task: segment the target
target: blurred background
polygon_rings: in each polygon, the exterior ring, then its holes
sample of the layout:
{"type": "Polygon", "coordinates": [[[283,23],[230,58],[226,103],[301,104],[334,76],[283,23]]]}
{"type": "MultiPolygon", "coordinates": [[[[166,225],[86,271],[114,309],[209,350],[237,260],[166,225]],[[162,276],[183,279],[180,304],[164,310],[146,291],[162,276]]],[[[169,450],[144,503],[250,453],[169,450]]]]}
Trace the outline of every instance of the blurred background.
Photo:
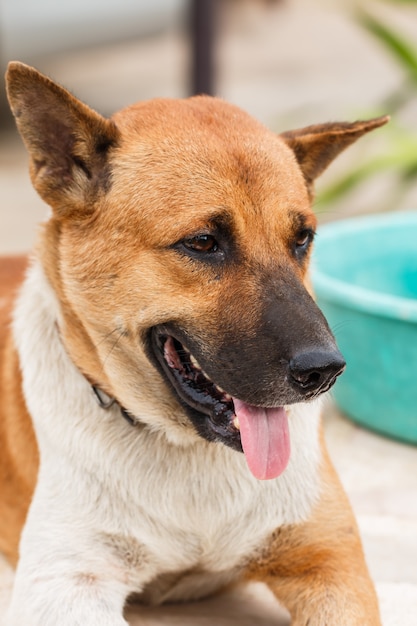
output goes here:
{"type": "MultiPolygon", "coordinates": [[[[160,96],[179,97],[202,91],[214,93],[242,107],[276,131],[331,120],[348,120],[388,113],[394,115],[390,125],[361,141],[338,160],[319,182],[316,209],[323,221],[348,214],[417,206],[417,53],[413,48],[417,32],[417,2],[410,0],[338,0],[194,0],[73,0],[67,4],[50,0],[1,0],[0,18],[0,69],[5,70],[8,61],[14,59],[33,65],[54,78],[106,116],[133,101],[160,96]]],[[[42,205],[30,188],[25,171],[25,157],[17,138],[8,110],[4,90],[0,89],[0,250],[26,250],[32,243],[35,225],[42,215],[42,205]]]]}
{"type": "MultiPolygon", "coordinates": [[[[45,0],[0,0],[0,69],[3,74],[9,60],[19,60],[37,67],[104,115],[139,100],[162,96],[182,97],[205,90],[241,106],[276,132],[327,121],[349,121],[386,114],[393,116],[389,125],[364,138],[337,159],[319,181],[315,207],[321,223],[366,213],[382,213],[417,208],[417,0],[202,0],[73,0],[67,3],[45,0]]],[[[417,622],[417,448],[379,437],[342,418],[331,402],[326,409],[326,430],[330,450],[358,516],[372,573],[377,583],[386,626],[411,626],[417,622]]],[[[47,215],[47,209],[30,185],[27,169],[27,157],[8,110],[4,88],[0,86],[0,254],[27,251],[35,240],[36,226],[47,215]]]]}

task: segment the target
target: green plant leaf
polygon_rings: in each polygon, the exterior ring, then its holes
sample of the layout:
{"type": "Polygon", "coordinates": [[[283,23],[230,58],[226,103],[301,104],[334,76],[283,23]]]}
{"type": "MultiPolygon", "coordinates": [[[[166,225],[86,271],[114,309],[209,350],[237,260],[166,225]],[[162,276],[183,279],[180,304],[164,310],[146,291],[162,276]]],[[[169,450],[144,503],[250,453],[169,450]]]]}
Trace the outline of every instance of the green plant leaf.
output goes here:
{"type": "Polygon", "coordinates": [[[404,70],[409,74],[413,81],[417,83],[417,50],[404,38],[374,16],[369,13],[362,10],[358,10],[358,20],[362,26],[384,44],[385,48],[400,62],[404,70]]]}

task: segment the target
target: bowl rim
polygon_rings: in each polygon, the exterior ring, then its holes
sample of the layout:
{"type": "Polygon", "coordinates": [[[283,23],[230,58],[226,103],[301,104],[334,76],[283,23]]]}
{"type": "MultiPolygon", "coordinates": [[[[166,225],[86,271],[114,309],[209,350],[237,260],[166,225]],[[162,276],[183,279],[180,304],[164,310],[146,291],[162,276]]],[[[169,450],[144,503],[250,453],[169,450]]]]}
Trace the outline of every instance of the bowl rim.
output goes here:
{"type": "MultiPolygon", "coordinates": [[[[408,298],[377,292],[330,277],[319,268],[313,251],[311,274],[314,291],[318,297],[333,303],[382,317],[411,322],[417,322],[417,299],[408,298]]],[[[344,219],[322,225],[318,229],[318,241],[323,242],[340,234],[353,234],[359,231],[374,229],[376,224],[380,227],[385,227],[397,225],[406,225],[415,226],[417,235],[417,211],[402,211],[394,213],[371,215],[344,219]]]]}

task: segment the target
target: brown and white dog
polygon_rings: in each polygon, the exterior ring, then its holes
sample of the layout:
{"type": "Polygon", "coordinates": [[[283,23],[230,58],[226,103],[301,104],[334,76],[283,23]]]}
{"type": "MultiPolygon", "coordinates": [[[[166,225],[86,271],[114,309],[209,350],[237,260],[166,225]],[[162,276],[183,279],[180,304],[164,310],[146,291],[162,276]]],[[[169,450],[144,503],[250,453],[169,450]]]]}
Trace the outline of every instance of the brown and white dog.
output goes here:
{"type": "Polygon", "coordinates": [[[199,599],[237,581],[264,581],[290,612],[294,626],[377,626],[381,620],[352,512],[327,455],[320,426],[320,395],[329,389],[345,366],[327,323],[311,297],[306,273],[316,222],[311,206],[313,181],[341,150],[365,133],[386,123],[387,117],[366,122],[323,124],[277,136],[234,106],[206,96],[179,101],[162,99],[130,106],[106,120],[34,69],[12,62],[7,73],[8,95],[17,124],[30,155],[32,184],[53,211],[42,232],[8,324],[12,304],[6,299],[23,276],[24,259],[3,260],[0,408],[0,548],[18,568],[7,626],[124,626],[124,603],[133,594],[145,603],[199,599]]]}

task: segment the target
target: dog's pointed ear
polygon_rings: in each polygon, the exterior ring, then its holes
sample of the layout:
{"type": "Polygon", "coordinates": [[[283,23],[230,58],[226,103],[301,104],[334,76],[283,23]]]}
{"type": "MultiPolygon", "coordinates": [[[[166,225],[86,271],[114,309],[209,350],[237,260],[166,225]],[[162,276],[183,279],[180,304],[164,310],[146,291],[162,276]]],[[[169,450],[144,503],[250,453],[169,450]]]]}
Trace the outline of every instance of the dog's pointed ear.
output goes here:
{"type": "Polygon", "coordinates": [[[327,167],[337,155],[363,135],[389,122],[389,115],[365,121],[358,121],[351,123],[330,123],[310,126],[300,129],[282,133],[280,136],[293,151],[306,181],[310,195],[313,195],[313,182],[327,167]]]}
{"type": "Polygon", "coordinates": [[[97,195],[106,189],[109,175],[107,164],[109,148],[117,143],[118,132],[113,122],[104,118],[75,98],[66,90],[32,68],[21,63],[13,62],[9,66],[6,76],[7,93],[12,111],[15,117],[18,129],[30,155],[30,168],[33,185],[44,200],[50,204],[57,214],[63,216],[76,213],[81,216],[91,211],[93,202],[97,195]]]}

